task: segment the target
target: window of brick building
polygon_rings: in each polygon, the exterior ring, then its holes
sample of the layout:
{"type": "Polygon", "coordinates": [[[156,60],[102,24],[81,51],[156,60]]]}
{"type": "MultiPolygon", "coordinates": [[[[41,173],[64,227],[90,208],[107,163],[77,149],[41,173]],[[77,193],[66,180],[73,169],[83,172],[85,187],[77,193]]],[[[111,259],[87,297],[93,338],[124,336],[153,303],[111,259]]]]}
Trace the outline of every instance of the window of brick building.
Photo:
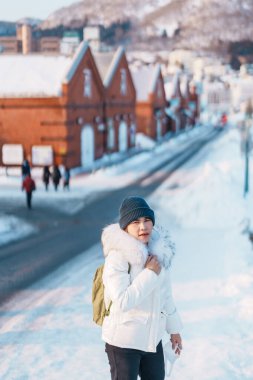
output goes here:
{"type": "Polygon", "coordinates": [[[91,70],[87,69],[86,69],[83,71],[84,75],[84,96],[89,97],[91,97],[92,93],[92,86],[91,88],[92,83],[92,79],[91,70]]]}
{"type": "Polygon", "coordinates": [[[126,69],[121,69],[120,72],[121,76],[120,87],[120,92],[122,95],[126,95],[127,93],[127,76],[126,69]]]}

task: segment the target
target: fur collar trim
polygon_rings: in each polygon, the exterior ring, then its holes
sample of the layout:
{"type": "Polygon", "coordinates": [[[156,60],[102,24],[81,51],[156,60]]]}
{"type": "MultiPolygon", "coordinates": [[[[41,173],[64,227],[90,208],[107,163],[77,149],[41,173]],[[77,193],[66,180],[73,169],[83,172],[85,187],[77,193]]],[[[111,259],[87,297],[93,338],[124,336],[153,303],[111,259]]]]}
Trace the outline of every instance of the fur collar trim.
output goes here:
{"type": "Polygon", "coordinates": [[[144,265],[149,253],[157,255],[162,266],[166,268],[170,268],[173,257],[175,254],[175,247],[167,231],[161,227],[157,226],[154,227],[148,245],[146,245],[136,239],[120,228],[119,224],[111,224],[104,229],[102,233],[102,243],[105,257],[107,257],[111,251],[115,251],[124,256],[125,259],[132,265],[144,265]]]}

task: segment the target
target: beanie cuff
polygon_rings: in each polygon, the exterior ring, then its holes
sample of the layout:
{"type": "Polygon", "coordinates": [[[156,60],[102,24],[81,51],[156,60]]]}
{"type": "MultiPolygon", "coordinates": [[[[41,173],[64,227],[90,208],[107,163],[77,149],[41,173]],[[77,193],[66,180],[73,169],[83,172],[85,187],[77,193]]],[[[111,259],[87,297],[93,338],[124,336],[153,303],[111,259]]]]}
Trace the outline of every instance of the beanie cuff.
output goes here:
{"type": "Polygon", "coordinates": [[[155,222],[154,212],[151,208],[147,207],[140,207],[131,210],[122,216],[121,217],[119,221],[120,228],[123,229],[124,229],[132,222],[139,219],[139,218],[144,217],[149,218],[152,222],[154,226],[155,222]]]}

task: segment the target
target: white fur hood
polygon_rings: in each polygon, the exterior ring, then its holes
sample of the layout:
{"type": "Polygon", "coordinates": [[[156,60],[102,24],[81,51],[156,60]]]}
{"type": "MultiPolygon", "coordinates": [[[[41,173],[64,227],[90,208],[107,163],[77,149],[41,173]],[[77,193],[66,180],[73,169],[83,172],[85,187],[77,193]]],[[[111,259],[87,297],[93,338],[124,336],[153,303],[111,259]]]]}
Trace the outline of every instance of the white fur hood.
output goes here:
{"type": "Polygon", "coordinates": [[[105,257],[107,257],[111,251],[115,251],[124,256],[126,260],[132,265],[144,265],[147,257],[148,253],[157,255],[163,267],[168,268],[171,266],[171,262],[175,253],[174,243],[170,239],[170,237],[167,231],[161,227],[157,226],[154,227],[148,245],[146,245],[136,239],[120,228],[119,224],[111,224],[104,229],[101,237],[105,257]]]}

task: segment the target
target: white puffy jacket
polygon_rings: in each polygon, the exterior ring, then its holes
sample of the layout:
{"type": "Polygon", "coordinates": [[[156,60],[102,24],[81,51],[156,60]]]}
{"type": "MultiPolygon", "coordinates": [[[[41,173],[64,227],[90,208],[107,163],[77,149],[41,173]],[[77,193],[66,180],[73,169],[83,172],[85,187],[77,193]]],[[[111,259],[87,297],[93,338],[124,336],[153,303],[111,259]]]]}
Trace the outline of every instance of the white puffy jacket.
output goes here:
{"type": "Polygon", "coordinates": [[[157,345],[162,338],[166,330],[169,334],[180,332],[182,325],[172,298],[169,271],[172,258],[174,254],[172,245],[165,231],[156,227],[152,232],[148,246],[139,241],[121,229],[117,223],[105,228],[102,234],[102,241],[105,258],[105,265],[103,275],[103,281],[105,289],[105,301],[107,306],[112,302],[109,316],[105,317],[102,328],[102,339],[109,344],[120,347],[137,349],[149,352],[155,352],[157,345]],[[149,253],[157,255],[162,267],[159,275],[144,266],[149,253]]]}

